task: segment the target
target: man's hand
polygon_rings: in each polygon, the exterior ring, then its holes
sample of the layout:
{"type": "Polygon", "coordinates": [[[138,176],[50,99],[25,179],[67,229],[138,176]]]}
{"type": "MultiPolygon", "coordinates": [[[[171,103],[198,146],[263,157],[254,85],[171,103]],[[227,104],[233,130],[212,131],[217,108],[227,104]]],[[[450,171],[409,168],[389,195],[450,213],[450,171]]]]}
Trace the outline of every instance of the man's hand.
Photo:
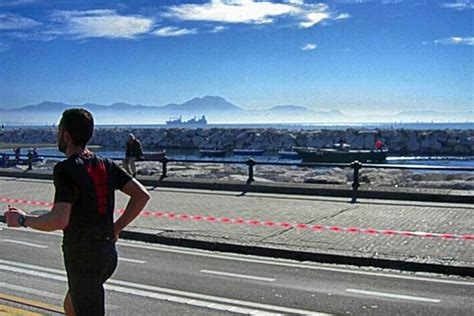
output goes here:
{"type": "Polygon", "coordinates": [[[8,227],[21,227],[21,226],[18,220],[23,214],[23,217],[27,213],[22,210],[14,207],[10,207],[9,206],[8,211],[7,210],[4,214],[7,224],[8,227]]]}

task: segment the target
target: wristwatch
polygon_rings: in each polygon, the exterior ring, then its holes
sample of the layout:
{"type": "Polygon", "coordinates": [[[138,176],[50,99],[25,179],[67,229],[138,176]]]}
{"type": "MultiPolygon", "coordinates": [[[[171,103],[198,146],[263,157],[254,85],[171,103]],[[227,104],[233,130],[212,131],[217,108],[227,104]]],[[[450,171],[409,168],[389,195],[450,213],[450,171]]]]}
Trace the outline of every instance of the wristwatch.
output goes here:
{"type": "Polygon", "coordinates": [[[18,218],[18,222],[21,226],[26,227],[28,227],[25,224],[26,216],[24,215],[20,215],[18,218]]]}

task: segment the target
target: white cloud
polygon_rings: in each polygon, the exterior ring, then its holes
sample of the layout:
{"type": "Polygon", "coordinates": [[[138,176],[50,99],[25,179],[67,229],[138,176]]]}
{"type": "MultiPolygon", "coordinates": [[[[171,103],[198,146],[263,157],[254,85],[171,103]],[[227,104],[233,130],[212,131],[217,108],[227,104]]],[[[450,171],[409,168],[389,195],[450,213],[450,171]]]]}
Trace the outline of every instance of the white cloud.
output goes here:
{"type": "Polygon", "coordinates": [[[56,32],[73,35],[79,38],[91,38],[95,37],[112,38],[120,38],[131,39],[143,34],[148,33],[152,28],[154,23],[154,19],[137,16],[130,16],[120,15],[114,10],[90,10],[86,11],[58,11],[53,16],[53,20],[63,24],[63,28],[60,27],[56,32]]]}
{"type": "Polygon", "coordinates": [[[304,4],[304,0],[287,0],[286,2],[290,3],[291,4],[295,4],[300,5],[304,4]]]}
{"type": "Polygon", "coordinates": [[[294,5],[279,3],[275,3],[267,1],[257,2],[253,0],[213,0],[204,4],[186,4],[169,7],[167,16],[189,21],[210,21],[226,23],[249,23],[256,24],[273,23],[273,18],[294,12],[298,9],[294,5]]]}
{"type": "Polygon", "coordinates": [[[217,33],[225,31],[227,28],[228,30],[228,27],[222,26],[217,26],[213,28],[210,32],[211,33],[217,33]]]}
{"type": "Polygon", "coordinates": [[[153,34],[160,37],[175,37],[187,35],[196,34],[198,30],[194,29],[192,29],[173,27],[163,27],[152,32],[152,34],[153,34]]]}
{"type": "Polygon", "coordinates": [[[309,28],[327,19],[344,19],[351,16],[345,13],[337,15],[329,10],[329,7],[325,4],[305,4],[304,1],[296,0],[290,0],[283,3],[279,3],[270,1],[242,0],[212,0],[203,4],[186,4],[170,6],[164,16],[170,18],[186,21],[201,21],[225,23],[260,24],[269,24],[274,23],[280,18],[287,18],[297,21],[300,28],[309,28]]]}
{"type": "Polygon", "coordinates": [[[324,20],[329,18],[329,14],[324,12],[311,12],[313,13],[308,13],[306,16],[307,21],[299,23],[299,26],[303,28],[308,28],[313,26],[324,20]]]}
{"type": "Polygon", "coordinates": [[[346,19],[351,17],[351,15],[346,13],[342,13],[344,14],[340,14],[335,17],[334,20],[339,20],[346,19]]]}
{"type": "Polygon", "coordinates": [[[462,1],[464,2],[446,3],[441,4],[441,7],[444,8],[459,10],[460,11],[465,10],[474,9],[474,4],[473,4],[469,1],[462,1]]]}
{"type": "Polygon", "coordinates": [[[463,45],[474,46],[474,37],[451,37],[449,38],[448,38],[437,40],[434,41],[435,44],[448,45],[463,45]]]}
{"type": "Polygon", "coordinates": [[[40,25],[42,24],[31,19],[17,15],[11,14],[0,14],[0,30],[6,30],[25,29],[29,29],[40,25]]]}
{"type": "Polygon", "coordinates": [[[313,43],[308,43],[303,46],[300,48],[304,51],[309,51],[313,50],[317,48],[317,45],[313,43]]]}

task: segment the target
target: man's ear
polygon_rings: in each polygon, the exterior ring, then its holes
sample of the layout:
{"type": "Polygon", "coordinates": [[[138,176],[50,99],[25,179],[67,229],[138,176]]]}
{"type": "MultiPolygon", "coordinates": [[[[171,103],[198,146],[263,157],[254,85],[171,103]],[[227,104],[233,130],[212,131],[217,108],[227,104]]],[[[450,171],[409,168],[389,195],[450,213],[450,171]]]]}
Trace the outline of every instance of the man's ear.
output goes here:
{"type": "Polygon", "coordinates": [[[72,138],[69,132],[68,134],[68,131],[64,130],[63,135],[64,142],[67,144],[72,140],[72,138]]]}

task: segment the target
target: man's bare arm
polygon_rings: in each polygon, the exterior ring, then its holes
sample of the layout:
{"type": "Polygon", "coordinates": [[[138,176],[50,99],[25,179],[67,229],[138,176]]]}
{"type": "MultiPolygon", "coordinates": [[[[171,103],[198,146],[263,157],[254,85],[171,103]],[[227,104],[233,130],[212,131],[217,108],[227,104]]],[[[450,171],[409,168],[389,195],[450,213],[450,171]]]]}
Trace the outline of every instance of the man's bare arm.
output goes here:
{"type": "Polygon", "coordinates": [[[30,215],[26,215],[26,218],[24,224],[28,227],[39,230],[46,231],[51,231],[63,229],[69,224],[69,220],[71,211],[71,204],[62,202],[60,203],[56,203],[51,210],[51,211],[43,215],[38,216],[30,215]]]}
{"type": "Polygon", "coordinates": [[[136,180],[132,179],[125,184],[121,191],[130,196],[130,198],[128,202],[124,212],[117,220],[114,225],[114,230],[116,240],[120,232],[131,222],[136,218],[143,209],[150,198],[148,191],[136,180]]]}

